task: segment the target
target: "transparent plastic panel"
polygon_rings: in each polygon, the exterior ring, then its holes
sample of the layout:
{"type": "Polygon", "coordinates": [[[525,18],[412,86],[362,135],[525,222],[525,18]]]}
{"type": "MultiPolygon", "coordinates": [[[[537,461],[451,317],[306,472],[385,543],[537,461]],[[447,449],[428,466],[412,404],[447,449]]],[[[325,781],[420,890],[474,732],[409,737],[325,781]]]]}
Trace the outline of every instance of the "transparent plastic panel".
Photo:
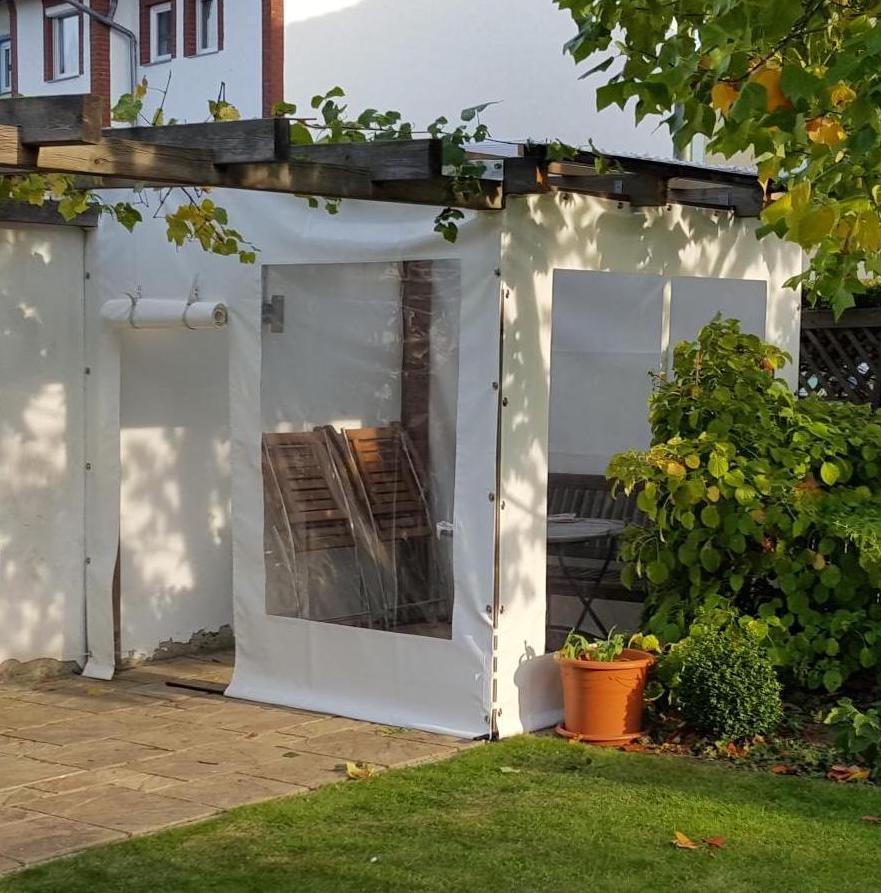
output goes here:
{"type": "Polygon", "coordinates": [[[613,627],[621,631],[637,629],[641,606],[623,602],[616,546],[624,525],[635,522],[635,499],[612,493],[604,472],[612,455],[625,449],[648,447],[651,438],[646,410],[652,387],[650,373],[660,370],[663,333],[664,279],[658,276],[558,270],[554,276],[551,347],[548,501],[547,507],[546,650],[559,648],[568,630],[575,628],[584,635],[604,637],[613,627]]]}
{"type": "Polygon", "coordinates": [[[452,531],[455,468],[460,276],[457,260],[272,266],[266,269],[261,384],[266,612],[271,615],[450,638],[453,602],[452,531]]]}
{"type": "Polygon", "coordinates": [[[767,296],[768,286],[766,281],[718,278],[686,277],[677,277],[672,279],[670,323],[670,358],[672,362],[672,349],[682,341],[695,339],[701,328],[707,324],[718,314],[725,318],[735,318],[740,321],[742,331],[764,338],[766,333],[767,296]]]}

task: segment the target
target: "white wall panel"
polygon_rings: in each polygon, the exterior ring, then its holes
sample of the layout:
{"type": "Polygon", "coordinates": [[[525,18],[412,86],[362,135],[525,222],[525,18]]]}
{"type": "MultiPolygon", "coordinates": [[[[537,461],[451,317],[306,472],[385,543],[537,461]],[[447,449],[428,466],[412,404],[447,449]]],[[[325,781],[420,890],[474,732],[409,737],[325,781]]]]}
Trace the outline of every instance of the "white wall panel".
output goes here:
{"type": "Polygon", "coordinates": [[[79,229],[62,227],[2,226],[0,230],[0,485],[0,663],[9,658],[24,660],[41,657],[82,661],[84,652],[83,547],[84,527],[83,233],[79,229]]]}

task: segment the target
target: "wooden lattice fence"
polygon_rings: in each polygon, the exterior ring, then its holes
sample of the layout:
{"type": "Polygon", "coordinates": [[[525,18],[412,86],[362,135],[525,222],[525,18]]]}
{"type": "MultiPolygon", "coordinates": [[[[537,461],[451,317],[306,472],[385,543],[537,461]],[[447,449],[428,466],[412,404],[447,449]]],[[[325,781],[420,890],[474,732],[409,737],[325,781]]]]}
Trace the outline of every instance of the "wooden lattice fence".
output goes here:
{"type": "Polygon", "coordinates": [[[881,406],[881,308],[860,308],[847,311],[837,322],[830,311],[805,310],[802,314],[799,373],[799,393],[803,396],[813,393],[832,399],[871,404],[876,408],[881,406]]]}

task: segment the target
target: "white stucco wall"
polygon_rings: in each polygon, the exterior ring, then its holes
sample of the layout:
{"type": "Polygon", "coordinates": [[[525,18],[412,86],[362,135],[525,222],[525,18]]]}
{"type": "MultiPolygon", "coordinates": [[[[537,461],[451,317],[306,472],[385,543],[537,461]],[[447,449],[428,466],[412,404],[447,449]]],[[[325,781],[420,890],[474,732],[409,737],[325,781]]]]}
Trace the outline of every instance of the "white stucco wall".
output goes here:
{"type": "Polygon", "coordinates": [[[499,101],[480,117],[488,124],[495,140],[557,139],[584,145],[592,138],[605,151],[622,150],[672,155],[671,142],[665,130],[648,120],[635,129],[632,115],[613,108],[597,114],[594,94],[604,75],[579,80],[579,76],[594,63],[589,61],[579,69],[561,49],[575,31],[570,18],[547,0],[406,0],[289,0],[285,5],[285,97],[308,109],[309,97],[337,85],[346,90],[351,110],[359,111],[369,107],[400,110],[405,118],[422,127],[441,115],[456,121],[462,108],[489,101],[499,101]]]}
{"type": "Polygon", "coordinates": [[[83,236],[79,229],[59,227],[0,226],[0,483],[0,664],[11,658],[22,660],[45,657],[61,660],[82,660],[84,649],[83,559],[84,465],[83,236]]]}

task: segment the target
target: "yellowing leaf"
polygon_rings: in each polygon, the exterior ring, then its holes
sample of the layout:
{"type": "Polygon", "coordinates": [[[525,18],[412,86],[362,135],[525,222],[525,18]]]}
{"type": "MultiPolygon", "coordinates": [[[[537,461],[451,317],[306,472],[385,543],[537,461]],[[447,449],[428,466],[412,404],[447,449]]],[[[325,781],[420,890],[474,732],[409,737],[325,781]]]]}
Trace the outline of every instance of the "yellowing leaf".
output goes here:
{"type": "Polygon", "coordinates": [[[680,831],[674,831],[674,838],[671,842],[676,848],[692,850],[699,849],[700,845],[692,840],[680,831]]]}
{"type": "Polygon", "coordinates": [[[687,472],[685,467],[681,464],[675,461],[667,462],[666,473],[671,477],[680,478],[684,478],[687,472]]]}
{"type": "Polygon", "coordinates": [[[719,82],[712,87],[711,92],[711,105],[723,115],[727,115],[731,107],[736,100],[738,95],[738,91],[736,87],[729,82],[719,82]]]}
{"type": "Polygon", "coordinates": [[[863,211],[857,218],[851,234],[856,247],[871,251],[881,251],[881,221],[876,213],[872,211],[863,211]]]}
{"type": "Polygon", "coordinates": [[[827,461],[822,463],[820,470],[820,476],[824,483],[832,487],[839,479],[840,475],[840,471],[839,467],[836,463],[827,461]]]}
{"type": "Polygon", "coordinates": [[[812,562],[812,567],[818,571],[822,571],[826,566],[826,561],[825,557],[821,554],[816,554],[812,562]]]}
{"type": "Polygon", "coordinates": [[[721,497],[721,493],[719,488],[714,485],[710,485],[707,489],[706,493],[708,501],[712,503],[718,502],[721,497]]]}
{"type": "Polygon", "coordinates": [[[798,220],[793,237],[804,248],[810,248],[821,242],[832,230],[837,220],[837,212],[833,206],[824,206],[810,210],[798,220]]]}
{"type": "Polygon", "coordinates": [[[503,774],[518,774],[522,771],[517,768],[509,766],[499,766],[499,772],[503,774]]]}
{"type": "Polygon", "coordinates": [[[864,767],[860,767],[855,765],[848,766],[840,765],[835,765],[830,768],[827,773],[827,778],[840,783],[843,783],[868,780],[870,774],[870,770],[864,767]]]}
{"type": "Polygon", "coordinates": [[[792,104],[781,88],[782,71],[778,68],[761,68],[752,75],[750,80],[765,87],[767,95],[767,110],[772,112],[780,108],[791,107],[792,104]]]}
{"type": "Polygon", "coordinates": [[[685,459],[685,463],[688,468],[695,469],[700,466],[700,457],[696,454],[689,454],[685,459]]]}
{"type": "Polygon", "coordinates": [[[831,101],[835,107],[841,109],[847,107],[856,97],[856,93],[852,88],[842,83],[835,86],[831,92],[831,101]]]}
{"type": "Polygon", "coordinates": [[[366,762],[360,762],[346,761],[346,774],[351,779],[361,779],[373,777],[378,774],[375,767],[366,762]]]}
{"type": "Polygon", "coordinates": [[[837,120],[828,116],[824,116],[810,120],[807,125],[807,135],[812,142],[830,147],[836,146],[846,138],[846,133],[837,120]]]}

